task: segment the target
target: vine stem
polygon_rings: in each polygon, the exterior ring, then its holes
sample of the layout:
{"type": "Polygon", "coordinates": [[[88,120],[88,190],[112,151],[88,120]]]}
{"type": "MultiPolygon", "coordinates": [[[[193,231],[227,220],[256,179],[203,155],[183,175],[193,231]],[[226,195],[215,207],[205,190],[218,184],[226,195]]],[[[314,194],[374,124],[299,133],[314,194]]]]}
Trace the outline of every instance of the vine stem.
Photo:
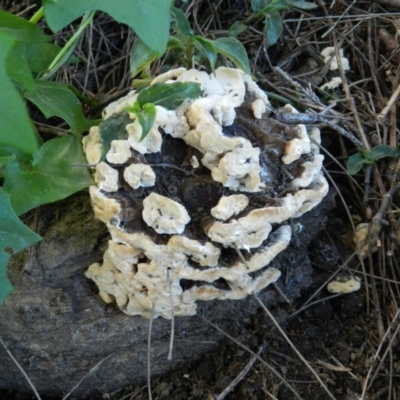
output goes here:
{"type": "Polygon", "coordinates": [[[39,8],[31,18],[29,21],[31,23],[34,25],[35,25],[43,18],[44,14],[44,10],[43,6],[39,8]]]}
{"type": "Polygon", "coordinates": [[[40,77],[41,80],[45,80],[50,78],[52,76],[63,66],[74,50],[81,35],[86,28],[92,21],[96,11],[92,11],[84,14],[82,19],[81,24],[78,29],[71,37],[66,44],[57,55],[52,62],[45,73],[40,77]]]}

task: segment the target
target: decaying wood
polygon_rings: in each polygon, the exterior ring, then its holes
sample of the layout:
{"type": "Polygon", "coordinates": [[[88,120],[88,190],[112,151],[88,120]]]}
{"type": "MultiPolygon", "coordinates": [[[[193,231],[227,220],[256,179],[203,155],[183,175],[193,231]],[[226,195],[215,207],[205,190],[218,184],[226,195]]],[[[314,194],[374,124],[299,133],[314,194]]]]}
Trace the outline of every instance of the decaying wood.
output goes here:
{"type": "MultiPolygon", "coordinates": [[[[84,271],[91,262],[100,261],[108,236],[104,225],[94,219],[87,194],[81,193],[60,203],[40,208],[38,231],[45,239],[33,249],[13,258],[10,270],[10,277],[16,289],[0,310],[0,330],[2,338],[40,393],[56,396],[68,393],[75,384],[102,359],[112,354],[76,391],[74,395],[81,396],[96,392],[108,392],[145,378],[146,373],[148,320],[141,317],[128,317],[112,306],[104,304],[97,295],[95,285],[83,276],[84,271]]],[[[221,338],[220,334],[211,330],[199,317],[175,318],[174,356],[172,362],[167,361],[169,345],[170,321],[158,318],[153,323],[151,365],[153,374],[160,374],[181,363],[186,363],[193,360],[216,345],[221,338]]],[[[319,207],[294,222],[303,224],[302,230],[296,234],[289,248],[272,263],[283,271],[283,275],[278,285],[289,299],[295,298],[303,287],[310,285],[312,269],[305,248],[311,240],[324,226],[326,210],[332,206],[332,196],[328,196],[319,207]]],[[[202,302],[197,312],[233,335],[239,334],[242,319],[255,312],[258,306],[252,298],[240,301],[224,301],[202,302]]],[[[29,392],[30,388],[10,358],[0,348],[0,388],[23,390],[29,392]]],[[[285,300],[272,288],[268,288],[259,295],[267,305],[285,300]]]]}

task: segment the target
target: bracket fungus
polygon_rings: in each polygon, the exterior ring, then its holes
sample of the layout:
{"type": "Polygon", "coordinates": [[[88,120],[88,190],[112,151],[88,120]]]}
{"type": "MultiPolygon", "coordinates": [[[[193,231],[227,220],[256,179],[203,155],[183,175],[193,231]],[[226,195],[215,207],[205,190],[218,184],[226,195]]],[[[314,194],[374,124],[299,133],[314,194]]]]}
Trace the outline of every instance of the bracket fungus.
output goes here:
{"type": "MultiPolygon", "coordinates": [[[[106,108],[103,113],[104,121],[84,139],[84,148],[88,161],[97,165],[93,170],[97,184],[89,189],[95,216],[106,224],[112,236],[102,262],[91,265],[85,274],[97,284],[102,299],[107,302],[115,301],[122,311],[130,315],[141,315],[147,318],[195,315],[198,300],[241,299],[266,287],[277,280],[281,274],[278,269],[269,267],[270,262],[290,244],[292,220],[315,207],[328,192],[328,185],[321,171],[323,156],[319,154],[320,131],[316,128],[309,128],[304,125],[286,125],[270,117],[271,106],[266,95],[248,75],[238,69],[218,68],[213,74],[180,68],[159,76],[151,83],[196,82],[201,86],[201,97],[184,101],[176,110],[168,110],[157,104],[155,120],[148,135],[141,141],[142,128],[135,115],[124,111],[124,107],[133,104],[139,95],[134,91],[106,108]],[[103,150],[102,134],[115,126],[115,140],[103,150]]],[[[287,106],[288,113],[297,111],[287,106]]]]}

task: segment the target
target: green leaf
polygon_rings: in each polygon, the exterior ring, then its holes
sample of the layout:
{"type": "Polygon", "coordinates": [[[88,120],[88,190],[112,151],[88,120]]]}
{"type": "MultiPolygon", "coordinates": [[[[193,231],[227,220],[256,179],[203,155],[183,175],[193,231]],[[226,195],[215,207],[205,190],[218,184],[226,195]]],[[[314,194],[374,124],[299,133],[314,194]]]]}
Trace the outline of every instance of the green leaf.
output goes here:
{"type": "Polygon", "coordinates": [[[156,109],[154,104],[152,103],[148,103],[143,106],[142,110],[136,112],[136,115],[142,128],[142,134],[140,140],[141,141],[147,136],[154,123],[156,116],[156,109]]]}
{"type": "Polygon", "coordinates": [[[28,42],[43,42],[50,41],[50,37],[44,34],[39,28],[32,24],[28,21],[22,18],[13,15],[4,11],[0,10],[0,32],[5,33],[12,36],[19,41],[28,42]]]}
{"type": "Polygon", "coordinates": [[[268,40],[270,46],[276,43],[282,33],[283,27],[281,15],[277,12],[274,12],[266,16],[265,23],[265,33],[268,40]]]}
{"type": "Polygon", "coordinates": [[[10,194],[11,203],[18,216],[41,205],[63,199],[74,193],[83,189],[89,186],[93,183],[91,176],[87,168],[78,167],[74,167],[73,164],[82,164],[86,163],[81,144],[80,139],[72,135],[64,137],[52,139],[45,143],[34,156],[31,168],[21,167],[16,160],[12,160],[6,164],[5,173],[4,189],[10,194]]]}
{"type": "Polygon", "coordinates": [[[354,175],[354,174],[358,173],[364,164],[369,164],[370,162],[365,159],[361,153],[357,153],[348,158],[347,165],[347,170],[350,175],[354,175]]]}
{"type": "Polygon", "coordinates": [[[23,100],[9,78],[6,72],[7,58],[14,44],[14,38],[0,31],[0,124],[0,147],[9,146],[18,149],[27,154],[33,154],[39,147],[39,142],[37,138],[23,100]]]}
{"type": "Polygon", "coordinates": [[[280,11],[289,9],[289,3],[293,2],[291,0],[272,0],[261,12],[265,14],[272,14],[280,11]]]}
{"type": "Polygon", "coordinates": [[[198,98],[201,94],[200,86],[198,83],[188,82],[176,82],[169,84],[161,83],[157,83],[146,88],[141,91],[137,99],[142,108],[145,104],[154,103],[154,105],[158,105],[170,110],[173,110],[179,107],[185,100],[198,98]]]}
{"type": "Polygon", "coordinates": [[[47,69],[51,63],[58,54],[60,52],[61,48],[50,43],[43,42],[37,43],[32,43],[20,42],[14,50],[27,60],[30,70],[37,73],[41,72],[47,69]]]}
{"type": "Polygon", "coordinates": [[[9,77],[16,83],[26,90],[32,92],[34,88],[34,81],[29,65],[27,61],[21,54],[17,52],[13,49],[9,54],[7,58],[7,72],[9,77]]]}
{"type": "Polygon", "coordinates": [[[229,29],[229,37],[232,37],[237,38],[241,33],[245,32],[248,28],[248,26],[240,21],[237,21],[233,23],[229,29]]]}
{"type": "Polygon", "coordinates": [[[59,117],[66,121],[66,122],[74,133],[81,133],[86,131],[91,127],[92,123],[84,117],[78,99],[68,86],[62,83],[45,81],[35,81],[35,85],[33,93],[25,93],[25,97],[39,108],[47,118],[55,116],[59,117]]]}
{"type": "Polygon", "coordinates": [[[195,36],[193,42],[195,46],[200,52],[203,56],[207,58],[210,64],[212,71],[216,70],[215,69],[215,65],[217,60],[217,51],[214,45],[212,40],[209,40],[201,36],[195,36]]]}
{"type": "Polygon", "coordinates": [[[256,13],[261,11],[262,10],[271,3],[271,0],[251,0],[251,5],[253,12],[255,12],[256,13]]]}
{"type": "Polygon", "coordinates": [[[186,36],[193,36],[193,31],[187,18],[183,12],[178,8],[174,7],[171,8],[171,13],[173,19],[174,19],[177,28],[180,33],[186,36]]]}
{"type": "MultiPolygon", "coordinates": [[[[8,162],[16,157],[15,153],[10,149],[0,148],[0,169],[8,162]]],[[[1,173],[0,175],[1,177],[1,173]]]]}
{"type": "Polygon", "coordinates": [[[241,69],[245,72],[250,75],[251,73],[249,62],[246,50],[240,41],[232,37],[226,38],[220,38],[214,41],[213,42],[217,52],[231,60],[235,66],[241,69]]]}
{"type": "Polygon", "coordinates": [[[400,156],[400,148],[398,147],[393,147],[386,145],[380,145],[373,147],[369,152],[369,156],[368,158],[372,161],[376,161],[382,158],[389,157],[396,158],[400,156]]]}
{"type": "Polygon", "coordinates": [[[178,36],[170,36],[169,41],[168,39],[167,49],[182,49],[184,50],[186,46],[184,41],[182,40],[180,40],[184,38],[181,34],[182,37],[181,38],[178,36]]]}
{"type": "Polygon", "coordinates": [[[41,237],[32,231],[20,221],[11,206],[9,196],[1,187],[0,189],[0,305],[2,305],[5,299],[12,292],[12,286],[7,277],[7,265],[11,255],[16,253],[24,249],[41,240],[41,237]]]}
{"type": "Polygon", "coordinates": [[[311,10],[315,9],[319,7],[317,4],[311,2],[300,0],[296,1],[293,1],[295,2],[291,5],[294,7],[303,10],[311,10]]]}
{"type": "Polygon", "coordinates": [[[139,101],[137,101],[132,105],[134,106],[128,106],[124,108],[124,111],[131,113],[135,113],[139,112],[141,108],[140,105],[139,101]]]}
{"type": "MultiPolygon", "coordinates": [[[[101,160],[103,161],[111,146],[111,142],[114,140],[127,140],[129,136],[125,126],[132,122],[128,114],[124,113],[118,113],[102,122],[99,126],[99,132],[101,140],[102,148],[102,153],[101,160]]],[[[137,111],[136,107],[133,112],[137,111]]]]}
{"type": "Polygon", "coordinates": [[[58,0],[56,3],[49,0],[43,0],[44,10],[46,21],[51,29],[55,32],[63,28],[86,12],[94,10],[99,10],[108,14],[118,22],[126,24],[134,30],[143,42],[155,52],[160,57],[165,51],[169,36],[170,14],[170,8],[172,0],[120,0],[116,1],[104,0],[58,0]]]}
{"type": "Polygon", "coordinates": [[[153,61],[157,58],[157,54],[145,44],[142,40],[138,38],[134,43],[131,49],[130,58],[130,67],[131,75],[134,77],[146,67],[153,61]]]}

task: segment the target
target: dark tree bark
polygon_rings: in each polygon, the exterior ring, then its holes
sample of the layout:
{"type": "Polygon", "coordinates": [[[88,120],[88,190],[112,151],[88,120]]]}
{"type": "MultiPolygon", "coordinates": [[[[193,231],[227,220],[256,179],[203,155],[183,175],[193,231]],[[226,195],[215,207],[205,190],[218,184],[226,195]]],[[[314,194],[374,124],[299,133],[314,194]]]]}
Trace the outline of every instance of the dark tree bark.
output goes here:
{"type": "MultiPolygon", "coordinates": [[[[97,294],[97,289],[93,283],[84,277],[83,273],[90,263],[101,261],[108,236],[105,225],[94,219],[87,193],[83,192],[59,203],[37,209],[30,217],[31,226],[45,239],[37,245],[13,258],[9,271],[10,278],[15,288],[0,310],[0,336],[22,366],[39,392],[55,397],[65,394],[99,362],[104,361],[78,388],[74,394],[80,397],[98,392],[109,392],[146,378],[147,360],[147,345],[149,320],[125,315],[114,306],[104,304],[97,294]]],[[[187,363],[209,350],[221,340],[221,335],[197,316],[176,318],[173,361],[167,361],[170,331],[170,320],[157,319],[153,321],[151,361],[152,374],[162,374],[182,363],[187,363]]],[[[311,241],[325,225],[327,211],[332,207],[333,197],[332,193],[316,208],[294,222],[304,225],[300,233],[294,234],[290,247],[273,261],[273,266],[283,272],[277,284],[289,299],[293,299],[312,282],[312,270],[306,248],[311,241]]],[[[240,333],[242,319],[256,312],[258,305],[254,299],[249,298],[239,301],[223,301],[201,302],[197,312],[235,337],[240,333]]],[[[4,350],[0,347],[0,388],[30,391],[28,384],[4,350]]],[[[265,304],[270,306],[284,301],[273,287],[269,287],[259,295],[265,304]]]]}

